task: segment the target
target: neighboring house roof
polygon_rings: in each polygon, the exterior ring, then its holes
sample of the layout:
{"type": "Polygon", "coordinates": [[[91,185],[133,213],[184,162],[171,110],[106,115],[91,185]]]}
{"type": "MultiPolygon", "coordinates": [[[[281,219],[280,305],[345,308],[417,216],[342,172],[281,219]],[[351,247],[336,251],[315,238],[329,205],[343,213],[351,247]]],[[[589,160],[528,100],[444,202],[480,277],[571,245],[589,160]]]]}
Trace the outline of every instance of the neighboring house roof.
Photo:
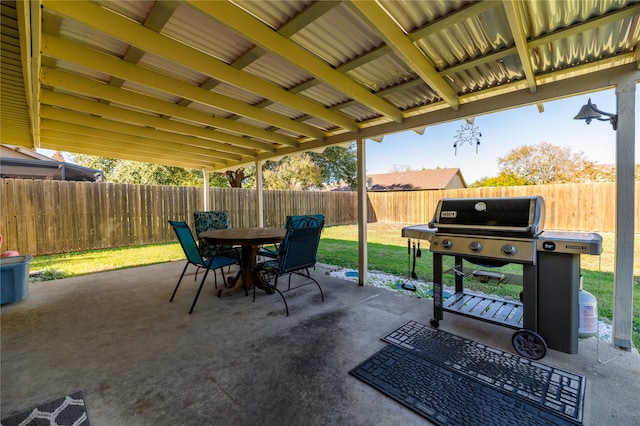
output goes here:
{"type": "Polygon", "coordinates": [[[415,171],[397,172],[382,174],[373,174],[367,176],[367,190],[372,191],[430,190],[449,189],[466,188],[467,184],[458,168],[447,168],[443,169],[436,169],[415,171]]]}
{"type": "Polygon", "coordinates": [[[61,161],[57,161],[46,156],[25,148],[6,144],[0,145],[0,178],[28,179],[62,180],[71,181],[78,181],[103,182],[103,171],[61,161]]]}

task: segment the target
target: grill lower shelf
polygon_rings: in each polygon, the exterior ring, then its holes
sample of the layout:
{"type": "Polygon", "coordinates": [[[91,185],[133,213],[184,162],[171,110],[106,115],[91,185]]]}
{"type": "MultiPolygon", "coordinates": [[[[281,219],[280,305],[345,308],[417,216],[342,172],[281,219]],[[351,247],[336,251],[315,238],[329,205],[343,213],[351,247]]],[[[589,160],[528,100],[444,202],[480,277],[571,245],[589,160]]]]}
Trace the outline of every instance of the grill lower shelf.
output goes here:
{"type": "Polygon", "coordinates": [[[488,322],[503,325],[511,328],[518,329],[523,328],[523,304],[519,302],[500,299],[472,293],[457,292],[443,302],[443,310],[488,322]]]}
{"type": "MultiPolygon", "coordinates": [[[[485,282],[475,278],[473,275],[474,271],[479,269],[482,270],[482,268],[478,266],[473,266],[471,267],[463,266],[462,271],[464,278],[478,282],[482,282],[486,284],[492,284],[499,285],[497,284],[523,285],[523,280],[522,275],[513,274],[507,273],[503,273],[502,279],[498,280],[492,278],[485,282]]],[[[451,268],[444,272],[445,274],[456,275],[461,269],[451,268]]]]}

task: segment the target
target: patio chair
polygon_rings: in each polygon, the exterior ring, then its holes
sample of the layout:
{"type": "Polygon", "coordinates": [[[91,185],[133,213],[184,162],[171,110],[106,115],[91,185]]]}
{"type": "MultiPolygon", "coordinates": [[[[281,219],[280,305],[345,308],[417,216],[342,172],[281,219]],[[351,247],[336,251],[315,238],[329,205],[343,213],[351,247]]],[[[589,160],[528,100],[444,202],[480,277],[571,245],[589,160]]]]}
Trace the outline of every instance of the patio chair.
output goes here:
{"type": "Polygon", "coordinates": [[[220,229],[226,229],[230,228],[229,215],[228,211],[197,211],[193,213],[195,231],[197,238],[199,250],[204,258],[211,257],[220,254],[230,257],[240,257],[239,249],[225,245],[209,244],[203,241],[200,237],[200,233],[211,230],[220,229]]]}
{"type": "MultiPolygon", "coordinates": [[[[324,226],[324,215],[306,215],[304,216],[289,216],[287,219],[285,240],[280,244],[277,258],[259,263],[253,268],[253,279],[258,280],[262,287],[274,290],[282,297],[285,307],[287,316],[289,316],[288,305],[283,293],[287,292],[308,284],[315,283],[319,288],[322,300],[324,302],[324,295],[321,287],[317,280],[310,275],[309,269],[315,266],[321,231],[324,226]],[[277,287],[279,276],[288,275],[288,286],[283,291],[277,287]],[[292,287],[291,278],[293,274],[305,277],[305,281],[292,287]]],[[[255,302],[255,286],[254,284],[253,301],[255,302]]]]}
{"type": "MultiPolygon", "coordinates": [[[[302,220],[299,219],[304,217],[308,218],[312,218],[318,221],[324,221],[324,215],[320,214],[315,215],[293,216],[287,216],[285,227],[286,230],[292,227],[303,227],[308,225],[308,221],[302,220]]],[[[280,252],[280,244],[274,244],[274,249],[268,249],[262,246],[257,252],[257,256],[262,256],[266,258],[276,259],[280,252]]]]}
{"type": "MultiPolygon", "coordinates": [[[[215,270],[220,268],[224,281],[224,272],[221,268],[235,264],[240,265],[240,259],[236,259],[221,255],[217,255],[204,259],[199,250],[190,229],[186,223],[181,221],[173,221],[169,220],[170,225],[172,226],[176,234],[187,259],[187,262],[183,270],[179,280],[169,301],[173,301],[182,280],[189,265],[193,265],[199,268],[203,268],[206,270],[200,284],[193,302],[189,311],[190,315],[193,311],[196,303],[205,281],[210,270],[213,270],[217,289],[217,277],[215,277],[215,270]]],[[[245,287],[245,294],[248,294],[245,287]]]]}
{"type": "MultiPolygon", "coordinates": [[[[197,211],[193,213],[195,231],[198,244],[198,248],[203,258],[208,258],[220,255],[236,259],[241,259],[241,249],[226,245],[208,244],[199,236],[203,232],[218,229],[226,229],[230,228],[229,215],[228,211],[223,210],[221,211],[197,211]]],[[[196,272],[196,278],[199,268],[196,272]]]]}

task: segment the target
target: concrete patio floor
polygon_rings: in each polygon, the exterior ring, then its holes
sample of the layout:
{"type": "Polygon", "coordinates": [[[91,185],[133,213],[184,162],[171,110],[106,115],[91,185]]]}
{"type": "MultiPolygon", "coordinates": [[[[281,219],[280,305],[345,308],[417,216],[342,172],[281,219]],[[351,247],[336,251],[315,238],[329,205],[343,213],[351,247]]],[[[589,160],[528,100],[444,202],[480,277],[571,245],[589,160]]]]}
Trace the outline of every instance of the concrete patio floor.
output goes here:
{"type": "MultiPolygon", "coordinates": [[[[187,313],[196,290],[192,269],[171,304],[169,298],[183,266],[183,261],[32,284],[26,300],[1,307],[1,418],[80,389],[84,392],[91,425],[397,425],[430,424],[423,418],[350,375],[348,371],[386,345],[379,338],[410,320],[428,324],[432,316],[432,301],[369,286],[364,287],[326,275],[326,268],[319,266],[316,273],[326,294],[323,304],[316,286],[307,286],[287,295],[291,316],[286,318],[281,297],[260,292],[255,303],[240,293],[224,300],[216,297],[212,278],[208,279],[192,316],[187,313]]],[[[576,356],[550,350],[542,362],[587,377],[584,425],[640,425],[640,357],[637,351],[622,351],[605,342],[582,338],[576,356]]],[[[512,330],[446,313],[440,329],[510,352],[512,330]]]]}

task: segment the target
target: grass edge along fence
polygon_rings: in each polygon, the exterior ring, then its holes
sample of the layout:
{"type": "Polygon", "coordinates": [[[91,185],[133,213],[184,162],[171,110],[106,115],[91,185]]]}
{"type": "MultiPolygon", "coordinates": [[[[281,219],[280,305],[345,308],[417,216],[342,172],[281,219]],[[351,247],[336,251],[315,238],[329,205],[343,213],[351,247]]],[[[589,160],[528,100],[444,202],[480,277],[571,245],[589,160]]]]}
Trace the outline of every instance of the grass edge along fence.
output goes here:
{"type": "MultiPolygon", "coordinates": [[[[192,226],[193,211],[203,210],[204,196],[202,187],[188,187],[17,179],[0,179],[0,232],[4,237],[4,250],[14,250],[34,256],[115,247],[122,247],[175,241],[175,236],[167,223],[168,219],[185,220],[192,226]]],[[[370,222],[423,224],[431,219],[437,203],[442,198],[478,198],[540,195],[545,199],[546,209],[545,229],[602,232],[615,232],[615,183],[591,183],[424,191],[369,192],[367,199],[368,218],[370,222]]],[[[327,225],[357,224],[357,193],[352,192],[263,190],[265,226],[284,226],[287,215],[321,213],[325,215],[327,225]]],[[[229,210],[231,227],[256,226],[256,189],[208,188],[209,210],[229,210]]],[[[640,211],[635,210],[635,232],[640,233],[640,211]]],[[[635,195],[640,200],[640,184],[636,180],[635,195]]]]}

